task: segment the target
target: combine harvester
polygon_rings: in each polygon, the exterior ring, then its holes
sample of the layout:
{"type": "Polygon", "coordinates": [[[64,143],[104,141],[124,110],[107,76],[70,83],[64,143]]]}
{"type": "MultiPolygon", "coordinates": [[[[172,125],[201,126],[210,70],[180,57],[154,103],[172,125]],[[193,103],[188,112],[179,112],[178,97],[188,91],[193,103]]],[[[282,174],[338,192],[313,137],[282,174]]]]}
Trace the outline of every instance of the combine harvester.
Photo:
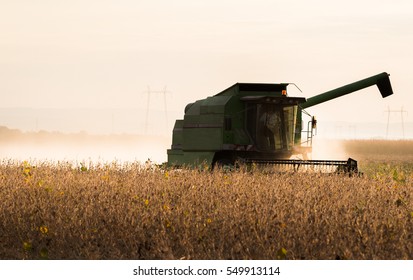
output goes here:
{"type": "Polygon", "coordinates": [[[317,170],[325,167],[343,172],[358,173],[357,162],[353,159],[343,160],[308,160],[308,155],[311,151],[312,140],[316,126],[316,119],[304,110],[310,107],[377,84],[383,98],[393,94],[388,73],[379,74],[306,99],[302,97],[288,97],[287,92],[288,83],[272,84],[250,83],[237,83],[225,90],[213,96],[188,104],[185,108],[184,120],[176,120],[173,132],[172,147],[167,150],[169,166],[184,167],[194,167],[205,165],[210,167],[219,166],[234,166],[238,163],[250,163],[293,167],[295,171],[303,166],[317,170]],[[303,113],[310,117],[306,128],[303,124],[303,113]],[[301,159],[290,159],[296,155],[301,155],[301,159]]]}

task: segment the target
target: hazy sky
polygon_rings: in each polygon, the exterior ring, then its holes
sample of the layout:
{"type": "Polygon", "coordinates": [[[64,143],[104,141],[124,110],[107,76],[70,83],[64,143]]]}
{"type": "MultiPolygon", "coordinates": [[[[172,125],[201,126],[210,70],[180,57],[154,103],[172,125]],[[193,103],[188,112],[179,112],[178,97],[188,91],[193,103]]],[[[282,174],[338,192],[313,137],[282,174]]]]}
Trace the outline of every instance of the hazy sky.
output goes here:
{"type": "Polygon", "coordinates": [[[275,0],[210,0],[206,1],[186,0],[165,1],[157,0],[0,0],[0,107],[63,108],[80,107],[109,108],[135,107],[145,111],[146,97],[144,92],[149,85],[152,89],[163,89],[165,85],[170,92],[167,97],[169,110],[182,113],[187,103],[215,94],[237,82],[294,82],[301,88],[303,93],[291,87],[289,94],[308,97],[384,71],[389,72],[395,95],[383,100],[375,87],[308,109],[321,120],[386,121],[385,109],[404,109],[410,113],[404,117],[406,121],[413,121],[413,53],[413,2],[408,0],[287,1],[275,0]]]}

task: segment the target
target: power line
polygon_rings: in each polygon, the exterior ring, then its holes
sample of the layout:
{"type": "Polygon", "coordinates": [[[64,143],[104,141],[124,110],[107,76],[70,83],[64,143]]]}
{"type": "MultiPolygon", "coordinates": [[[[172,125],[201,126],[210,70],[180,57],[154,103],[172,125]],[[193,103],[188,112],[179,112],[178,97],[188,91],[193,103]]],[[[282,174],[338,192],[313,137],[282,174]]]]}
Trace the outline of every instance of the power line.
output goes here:
{"type": "Polygon", "coordinates": [[[164,86],[163,90],[151,90],[150,86],[147,86],[147,90],[143,93],[146,93],[147,95],[146,113],[145,124],[145,134],[147,134],[148,130],[149,115],[150,101],[151,95],[156,94],[162,94],[163,96],[164,109],[165,119],[165,127],[167,130],[168,126],[167,108],[166,95],[168,93],[170,93],[171,92],[167,90],[167,86],[164,86]]]}
{"type": "Polygon", "coordinates": [[[409,113],[403,109],[403,107],[402,106],[400,110],[390,110],[390,107],[387,107],[389,108],[385,111],[387,114],[387,123],[386,134],[386,138],[388,138],[389,128],[390,119],[390,115],[393,113],[399,114],[400,112],[400,115],[402,123],[402,127],[403,139],[405,138],[404,121],[404,113],[409,113]]]}

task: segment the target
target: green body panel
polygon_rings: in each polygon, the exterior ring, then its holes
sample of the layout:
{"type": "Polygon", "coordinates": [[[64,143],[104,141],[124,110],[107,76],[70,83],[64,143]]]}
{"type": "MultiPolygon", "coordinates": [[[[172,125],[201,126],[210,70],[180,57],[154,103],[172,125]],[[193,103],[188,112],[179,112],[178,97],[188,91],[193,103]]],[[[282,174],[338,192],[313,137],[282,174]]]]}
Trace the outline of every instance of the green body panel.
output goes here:
{"type": "Polygon", "coordinates": [[[184,136],[183,143],[183,147],[185,147],[185,150],[212,151],[221,150],[223,142],[222,139],[223,137],[222,132],[222,128],[185,128],[183,135],[184,136]]]}
{"type": "Polygon", "coordinates": [[[174,143],[178,146],[172,146],[173,149],[182,149],[183,137],[183,120],[176,120],[175,125],[173,130],[172,139],[172,143],[174,143]]]}
{"type": "Polygon", "coordinates": [[[181,150],[177,150],[169,149],[168,152],[168,165],[172,166],[195,167],[201,167],[203,170],[205,166],[210,167],[214,158],[215,152],[202,152],[196,151],[184,152],[181,150]]]}
{"type": "Polygon", "coordinates": [[[307,123],[302,128],[302,109],[310,107],[361,89],[377,84],[383,97],[387,97],[393,93],[387,73],[382,73],[307,99],[298,97],[288,97],[286,93],[287,84],[254,84],[238,83],[215,95],[192,103],[186,106],[183,120],[177,120],[173,130],[172,146],[168,151],[168,164],[176,166],[190,166],[195,167],[204,164],[211,166],[218,161],[233,161],[240,158],[248,160],[267,160],[285,158],[289,157],[298,151],[302,151],[301,146],[302,141],[301,136],[302,130],[307,130],[307,123]]]}
{"type": "Polygon", "coordinates": [[[167,150],[168,158],[168,164],[173,165],[183,165],[184,159],[184,152],[180,149],[169,149],[167,150]]]}

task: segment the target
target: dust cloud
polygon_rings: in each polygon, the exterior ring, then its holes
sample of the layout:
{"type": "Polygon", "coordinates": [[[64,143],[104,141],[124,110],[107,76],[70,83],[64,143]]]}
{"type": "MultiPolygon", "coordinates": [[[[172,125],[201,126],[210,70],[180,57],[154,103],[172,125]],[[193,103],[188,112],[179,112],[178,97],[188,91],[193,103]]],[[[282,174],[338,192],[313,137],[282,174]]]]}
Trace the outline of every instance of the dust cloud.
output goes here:
{"type": "Polygon", "coordinates": [[[68,134],[48,132],[23,132],[1,128],[0,131],[0,158],[3,160],[15,160],[22,161],[26,160],[35,161],[49,161],[54,162],[63,161],[78,162],[87,161],[97,163],[119,162],[121,163],[137,161],[143,163],[149,160],[154,163],[164,163],[167,159],[167,154],[166,150],[170,147],[171,140],[167,137],[163,136],[144,136],[124,134],[114,135],[92,135],[85,133],[68,134]]]}
{"type": "Polygon", "coordinates": [[[311,159],[316,160],[346,160],[350,157],[351,157],[346,151],[342,141],[336,140],[328,140],[318,139],[313,141],[311,159]]]}

